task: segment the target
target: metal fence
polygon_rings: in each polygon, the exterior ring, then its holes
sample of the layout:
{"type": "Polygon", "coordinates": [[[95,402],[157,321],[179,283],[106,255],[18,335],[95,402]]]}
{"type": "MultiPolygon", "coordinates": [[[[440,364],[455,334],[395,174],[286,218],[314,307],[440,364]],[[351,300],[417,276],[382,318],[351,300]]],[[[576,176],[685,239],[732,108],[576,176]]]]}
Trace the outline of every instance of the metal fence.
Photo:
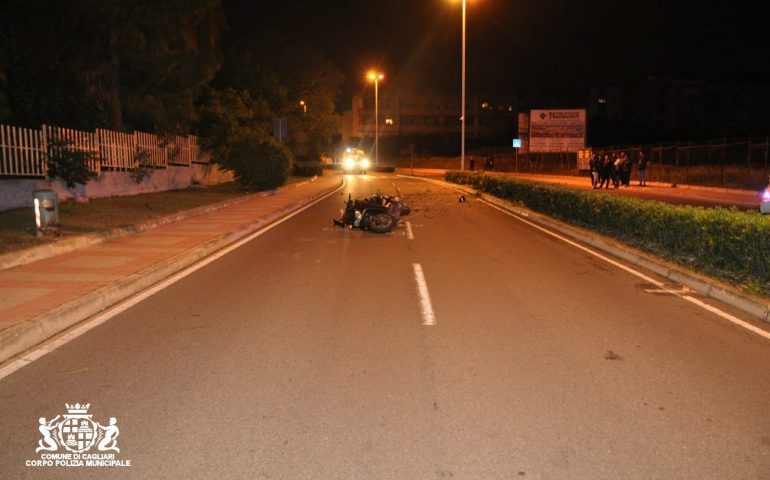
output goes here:
{"type": "MultiPolygon", "coordinates": [[[[593,148],[592,153],[602,156],[613,153],[626,152],[634,163],[635,170],[640,149],[648,159],[647,180],[676,184],[691,184],[707,186],[752,189],[764,188],[768,183],[770,172],[770,137],[734,139],[725,138],[694,142],[676,142],[649,144],[628,144],[593,148]]],[[[580,171],[577,167],[579,163],[575,153],[554,153],[550,154],[532,153],[511,154],[510,148],[500,149],[487,149],[481,154],[494,156],[494,170],[536,173],[574,175],[580,173],[587,175],[586,171],[580,171]]]]}
{"type": "Polygon", "coordinates": [[[770,149],[770,137],[759,138],[730,139],[724,138],[698,142],[675,142],[641,145],[625,145],[597,148],[593,152],[601,155],[622,151],[630,153],[633,160],[635,152],[642,151],[650,161],[650,170],[648,179],[674,183],[689,183],[730,187],[750,188],[754,189],[766,185],[770,171],[769,155],[770,149]]]}
{"type": "Polygon", "coordinates": [[[90,152],[89,169],[97,175],[104,171],[128,171],[138,168],[141,161],[142,166],[161,169],[167,168],[171,165],[180,166],[190,166],[194,163],[207,164],[211,162],[211,156],[200,148],[201,139],[193,135],[166,138],[146,132],[123,133],[104,129],[97,129],[93,132],[89,132],[44,125],[38,130],[5,125],[0,124],[0,177],[47,177],[46,159],[58,149],[65,148],[72,150],[90,152]]]}

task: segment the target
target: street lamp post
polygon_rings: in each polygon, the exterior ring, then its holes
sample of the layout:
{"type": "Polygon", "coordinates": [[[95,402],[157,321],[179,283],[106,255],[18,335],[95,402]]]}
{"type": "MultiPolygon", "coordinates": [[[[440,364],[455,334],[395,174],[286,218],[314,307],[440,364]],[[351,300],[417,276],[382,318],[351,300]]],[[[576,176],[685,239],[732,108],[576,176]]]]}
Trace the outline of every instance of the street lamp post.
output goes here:
{"type": "Polygon", "coordinates": [[[303,115],[306,115],[307,111],[307,105],[305,101],[304,100],[300,100],[299,104],[303,109],[303,115]]]}
{"type": "Polygon", "coordinates": [[[465,146],[466,104],[466,20],[467,0],[462,0],[462,40],[461,85],[462,83],[461,92],[461,115],[460,119],[461,123],[461,164],[460,169],[464,171],[465,157],[465,146]]]}
{"type": "Polygon", "coordinates": [[[465,147],[466,125],[466,10],[467,0],[462,0],[462,91],[461,100],[462,104],[461,125],[461,166],[460,171],[464,170],[465,158],[465,147]]]}
{"type": "Polygon", "coordinates": [[[378,84],[380,79],[381,81],[384,77],[383,73],[374,71],[370,71],[368,74],[368,79],[374,81],[375,103],[375,167],[378,163],[378,125],[379,121],[378,106],[378,84]]]}

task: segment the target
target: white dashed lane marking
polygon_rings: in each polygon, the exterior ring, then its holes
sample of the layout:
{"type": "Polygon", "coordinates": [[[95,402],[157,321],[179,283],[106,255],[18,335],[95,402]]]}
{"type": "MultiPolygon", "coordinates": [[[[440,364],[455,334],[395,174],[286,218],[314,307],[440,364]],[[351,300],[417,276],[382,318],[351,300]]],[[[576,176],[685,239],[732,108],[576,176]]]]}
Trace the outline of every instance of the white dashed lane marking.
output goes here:
{"type": "Polygon", "coordinates": [[[436,324],[435,316],[433,310],[427,285],[421,265],[417,263],[413,263],[413,268],[419,296],[420,296],[420,303],[423,320],[422,325],[431,326],[436,324]]]}

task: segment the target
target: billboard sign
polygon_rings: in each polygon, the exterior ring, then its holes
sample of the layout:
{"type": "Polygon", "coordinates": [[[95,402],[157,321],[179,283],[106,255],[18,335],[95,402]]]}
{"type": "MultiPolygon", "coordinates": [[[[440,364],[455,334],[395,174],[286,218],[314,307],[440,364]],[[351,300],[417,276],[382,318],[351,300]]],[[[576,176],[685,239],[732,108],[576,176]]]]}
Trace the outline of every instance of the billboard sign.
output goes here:
{"type": "Polygon", "coordinates": [[[529,151],[538,153],[567,152],[575,153],[585,147],[586,125],[586,109],[569,109],[567,110],[532,110],[529,119],[529,151]]]}

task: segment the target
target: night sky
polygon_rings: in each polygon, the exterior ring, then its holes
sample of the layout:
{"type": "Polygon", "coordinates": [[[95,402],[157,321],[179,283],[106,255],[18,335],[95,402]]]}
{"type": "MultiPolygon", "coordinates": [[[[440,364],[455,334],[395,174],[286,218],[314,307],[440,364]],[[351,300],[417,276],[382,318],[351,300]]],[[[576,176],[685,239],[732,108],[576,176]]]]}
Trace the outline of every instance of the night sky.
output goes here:
{"type": "MultiPolygon", "coordinates": [[[[629,1],[569,0],[468,0],[467,91],[507,94],[519,88],[627,83],[651,75],[726,80],[766,77],[770,71],[767,50],[770,42],[765,13],[726,1],[720,11],[709,6],[709,2],[646,0],[629,1]]],[[[223,0],[230,25],[229,36],[250,36],[268,24],[320,51],[346,75],[346,94],[364,87],[364,72],[373,65],[386,72],[388,86],[426,91],[451,91],[460,87],[461,3],[453,0],[297,0],[269,1],[223,0]]]]}

